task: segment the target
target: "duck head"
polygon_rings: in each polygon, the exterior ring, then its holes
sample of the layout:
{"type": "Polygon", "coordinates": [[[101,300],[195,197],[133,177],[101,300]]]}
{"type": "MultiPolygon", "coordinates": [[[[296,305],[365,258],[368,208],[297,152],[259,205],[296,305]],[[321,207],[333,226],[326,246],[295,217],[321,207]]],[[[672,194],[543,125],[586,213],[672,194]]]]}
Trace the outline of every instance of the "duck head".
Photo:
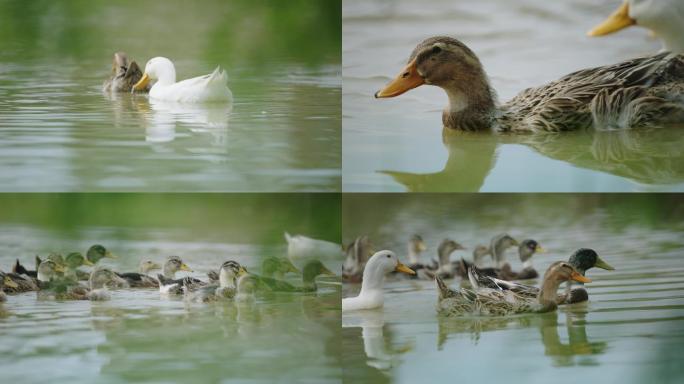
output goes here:
{"type": "Polygon", "coordinates": [[[519,255],[520,259],[523,263],[527,263],[535,253],[544,253],[545,249],[536,241],[532,239],[527,239],[520,242],[519,247],[519,255]]]}
{"type": "Polygon", "coordinates": [[[641,26],[650,30],[663,41],[663,50],[679,53],[684,53],[684,2],[680,0],[625,0],[619,8],[604,21],[589,31],[587,36],[601,36],[613,33],[633,25],[641,26]]]}
{"type": "Polygon", "coordinates": [[[96,265],[98,261],[104,258],[110,258],[114,259],[118,258],[103,246],[98,244],[95,244],[88,249],[86,255],[87,260],[96,265]]]}
{"type": "Polygon", "coordinates": [[[236,287],[236,279],[243,275],[247,273],[246,269],[239,264],[238,262],[230,260],[223,263],[220,268],[219,273],[219,281],[220,287],[236,287]]]}
{"type": "Polygon", "coordinates": [[[139,272],[145,274],[153,270],[161,269],[161,265],[153,261],[149,260],[142,260],[139,266],[139,272]]]}
{"type": "Polygon", "coordinates": [[[37,272],[37,277],[39,281],[44,282],[48,282],[52,279],[56,278],[60,274],[66,272],[63,266],[54,262],[54,261],[48,259],[42,262],[39,266],[37,272]]]}
{"type": "Polygon", "coordinates": [[[67,255],[65,259],[65,264],[67,268],[72,269],[76,269],[82,265],[93,266],[94,264],[90,261],[85,258],[80,252],[74,252],[67,255]]]}
{"type": "Polygon", "coordinates": [[[375,94],[375,98],[389,98],[398,96],[410,90],[425,84],[437,86],[445,90],[449,98],[449,105],[443,115],[443,122],[445,126],[452,128],[461,128],[467,130],[477,130],[486,128],[490,126],[489,114],[495,107],[494,103],[495,95],[489,84],[486,74],[478,58],[465,44],[454,38],[443,36],[437,36],[426,39],[416,47],[409,58],[408,63],[401,71],[397,77],[375,94]]]}
{"type": "Polygon", "coordinates": [[[591,268],[595,267],[607,270],[614,270],[615,268],[610,265],[600,258],[598,254],[594,250],[586,248],[580,248],[573,253],[570,257],[568,261],[576,269],[583,275],[591,268]]]}
{"type": "Polygon", "coordinates": [[[156,57],[151,59],[146,63],[145,70],[140,80],[133,87],[133,91],[138,91],[142,90],[149,85],[151,81],[156,81],[156,84],[165,85],[170,85],[176,83],[176,73],[174,64],[168,59],[164,57],[156,57]]]}
{"type": "Polygon", "coordinates": [[[184,263],[180,257],[176,256],[169,256],[164,264],[163,269],[163,273],[165,277],[170,278],[174,278],[176,272],[181,271],[193,272],[193,270],[184,263]]]}

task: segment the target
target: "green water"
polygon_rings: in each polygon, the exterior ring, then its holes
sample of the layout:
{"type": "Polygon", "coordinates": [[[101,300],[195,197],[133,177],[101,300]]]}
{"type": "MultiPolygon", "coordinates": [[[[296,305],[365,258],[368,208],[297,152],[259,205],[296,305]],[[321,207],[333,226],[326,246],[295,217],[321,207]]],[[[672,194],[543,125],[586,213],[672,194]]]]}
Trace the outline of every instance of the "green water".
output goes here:
{"type": "Polygon", "coordinates": [[[0,191],[339,191],[341,180],[341,154],[340,1],[204,1],[200,4],[177,0],[152,2],[126,1],[40,1],[2,0],[0,10],[0,191]],[[116,95],[112,98],[100,92],[103,81],[110,75],[112,54],[124,50],[143,67],[149,58],[165,55],[175,63],[178,80],[210,73],[219,64],[227,71],[234,98],[233,106],[173,105],[150,102],[146,96],[116,95]]]}
{"type": "Polygon", "coordinates": [[[343,191],[348,192],[614,192],[684,191],[682,127],[624,132],[579,132],[567,134],[514,135],[443,133],[441,115],[448,102],[445,92],[437,87],[423,86],[392,99],[375,100],[373,95],[399,73],[415,46],[425,38],[437,35],[453,36],[463,41],[478,55],[500,102],[505,102],[526,88],[539,86],[580,69],[609,64],[656,52],[660,49],[658,40],[648,38],[643,28],[631,28],[602,39],[585,37],[585,32],[616,8],[616,0],[579,0],[571,2],[551,2],[542,0],[510,1],[505,0],[475,1],[431,0],[428,5],[410,0],[383,1],[345,0],[343,4],[343,191]]]}
{"type": "MultiPolygon", "coordinates": [[[[421,234],[429,248],[421,258],[425,262],[436,256],[437,245],[444,238],[450,237],[471,249],[452,253],[452,261],[462,257],[469,259],[474,246],[487,243],[493,235],[506,231],[518,239],[533,238],[550,252],[533,257],[535,269],[543,271],[554,261],[566,259],[578,247],[591,247],[617,270],[611,271],[592,269],[586,273],[594,281],[587,285],[590,302],[564,306],[554,313],[491,318],[440,318],[435,311],[437,295],[433,281],[390,280],[385,284],[385,309],[344,313],[342,317],[342,351],[345,381],[409,383],[422,382],[505,382],[570,383],[603,381],[627,383],[658,382],[677,383],[683,372],[678,355],[684,345],[684,268],[681,257],[684,250],[682,199],[679,195],[403,195],[362,195],[345,197],[343,207],[345,243],[362,234],[368,234],[376,249],[394,249],[401,260],[406,261],[406,243],[413,233],[421,234]]],[[[361,286],[354,284],[344,284],[343,297],[356,294],[361,286]]],[[[521,267],[515,251],[510,250],[507,257],[516,271],[521,267]]],[[[459,279],[448,282],[453,287],[459,287],[459,279]]]]}
{"type": "MultiPolygon", "coordinates": [[[[0,307],[0,369],[3,382],[140,383],[233,382],[237,383],[306,382],[337,383],[341,381],[340,358],[340,284],[335,278],[319,278],[319,292],[304,294],[258,294],[255,302],[238,304],[231,302],[200,304],[162,298],[157,289],[126,289],[111,291],[112,299],[106,302],[37,300],[35,292],[12,295],[0,307]]],[[[32,267],[34,254],[46,255],[49,251],[85,251],[92,243],[100,242],[120,257],[115,260],[107,259],[102,263],[118,271],[133,271],[142,257],[162,262],[168,255],[179,255],[195,271],[189,275],[206,280],[205,273],[229,259],[238,261],[251,271],[259,271],[262,257],[286,255],[283,232],[301,233],[339,243],[339,196],[298,194],[218,195],[148,195],[144,194],[78,195],[0,195],[0,206],[12,208],[0,211],[0,268],[6,272],[17,257],[32,267]]],[[[288,276],[290,283],[301,284],[296,276],[288,276]]]]}

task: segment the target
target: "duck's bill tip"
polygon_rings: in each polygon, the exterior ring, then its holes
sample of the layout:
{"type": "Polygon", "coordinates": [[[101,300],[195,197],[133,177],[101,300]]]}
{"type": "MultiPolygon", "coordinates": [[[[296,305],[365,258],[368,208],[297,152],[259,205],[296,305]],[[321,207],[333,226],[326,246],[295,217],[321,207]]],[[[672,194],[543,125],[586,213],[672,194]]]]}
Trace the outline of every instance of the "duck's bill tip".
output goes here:
{"type": "Polygon", "coordinates": [[[585,283],[589,283],[593,281],[591,279],[584,276],[577,272],[573,272],[570,278],[570,279],[575,281],[585,283]]]}
{"type": "Polygon", "coordinates": [[[627,2],[624,2],[619,8],[604,21],[587,32],[587,36],[594,37],[607,35],[613,33],[630,26],[636,24],[636,20],[632,19],[629,15],[629,6],[627,2]]]}
{"type": "Polygon", "coordinates": [[[615,268],[600,258],[598,258],[594,266],[605,270],[615,270],[615,268]]]}
{"type": "Polygon", "coordinates": [[[405,265],[401,263],[398,263],[395,269],[395,271],[404,273],[412,275],[415,275],[416,273],[415,271],[405,265]]]}

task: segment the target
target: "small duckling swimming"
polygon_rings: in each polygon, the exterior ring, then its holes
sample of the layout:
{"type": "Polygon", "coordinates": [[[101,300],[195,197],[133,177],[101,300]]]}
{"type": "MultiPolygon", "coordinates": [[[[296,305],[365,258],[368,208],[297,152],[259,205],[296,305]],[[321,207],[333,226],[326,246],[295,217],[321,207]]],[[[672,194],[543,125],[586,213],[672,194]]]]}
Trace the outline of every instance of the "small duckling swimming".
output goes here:
{"type": "Polygon", "coordinates": [[[408,257],[409,263],[408,267],[415,271],[428,267],[420,261],[420,256],[427,248],[425,243],[420,235],[414,234],[410,239],[408,243],[408,257]]]}
{"type": "Polygon", "coordinates": [[[9,288],[12,289],[17,289],[18,285],[8,276],[3,272],[0,272],[0,302],[5,302],[7,299],[6,292],[5,294],[5,289],[9,288]]]}
{"type": "Polygon", "coordinates": [[[161,269],[161,265],[150,260],[142,260],[139,266],[139,272],[117,273],[117,275],[127,281],[130,287],[135,288],[157,288],[159,284],[158,280],[148,275],[147,273],[152,270],[161,269]]]}
{"type": "Polygon", "coordinates": [[[180,279],[175,279],[176,272],[183,271],[193,272],[193,270],[184,263],[180,257],[176,256],[169,256],[162,269],[163,273],[158,275],[157,279],[159,282],[159,289],[161,294],[174,294],[178,295],[183,293],[183,287],[187,285],[194,289],[195,288],[207,284],[195,278],[187,276],[180,279]]]}
{"type": "Polygon", "coordinates": [[[346,257],[342,267],[342,277],[344,281],[356,283],[361,282],[364,267],[369,258],[373,255],[373,246],[368,236],[363,235],[358,237],[350,244],[345,248],[346,257]]]}
{"type": "Polygon", "coordinates": [[[186,300],[197,302],[208,302],[223,299],[233,299],[237,293],[237,279],[247,273],[246,269],[237,262],[231,260],[223,263],[220,268],[218,274],[218,284],[212,284],[200,287],[193,286],[192,284],[188,285],[182,285],[182,289],[185,295],[186,300]]]}
{"type": "Polygon", "coordinates": [[[457,271],[458,262],[451,262],[450,258],[451,254],[457,250],[465,250],[466,248],[459,243],[450,239],[444,239],[437,248],[438,258],[438,268],[431,270],[425,270],[425,273],[418,276],[423,279],[432,279],[437,275],[443,278],[448,279],[453,278],[457,271]]]}
{"type": "MultiPolygon", "coordinates": [[[[143,72],[135,61],[129,61],[126,52],[118,52],[114,54],[112,65],[112,71],[110,77],[103,83],[103,92],[130,92],[135,84],[138,83],[143,76],[143,72]]],[[[136,90],[139,92],[149,92],[150,86],[149,84],[136,90]]]]}

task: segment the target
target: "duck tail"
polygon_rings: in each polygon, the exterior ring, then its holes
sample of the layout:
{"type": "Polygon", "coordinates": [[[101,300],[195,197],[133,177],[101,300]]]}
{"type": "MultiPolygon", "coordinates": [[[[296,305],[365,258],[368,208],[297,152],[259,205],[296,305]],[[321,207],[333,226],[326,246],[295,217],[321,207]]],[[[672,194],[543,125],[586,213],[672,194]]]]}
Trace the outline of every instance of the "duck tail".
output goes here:
{"type": "Polygon", "coordinates": [[[468,268],[468,278],[474,290],[480,289],[479,288],[479,283],[478,281],[480,277],[476,267],[473,265],[468,268]]]}
{"type": "Polygon", "coordinates": [[[16,274],[27,274],[27,270],[25,268],[20,262],[17,258],[17,260],[12,269],[12,272],[16,274]]]}

